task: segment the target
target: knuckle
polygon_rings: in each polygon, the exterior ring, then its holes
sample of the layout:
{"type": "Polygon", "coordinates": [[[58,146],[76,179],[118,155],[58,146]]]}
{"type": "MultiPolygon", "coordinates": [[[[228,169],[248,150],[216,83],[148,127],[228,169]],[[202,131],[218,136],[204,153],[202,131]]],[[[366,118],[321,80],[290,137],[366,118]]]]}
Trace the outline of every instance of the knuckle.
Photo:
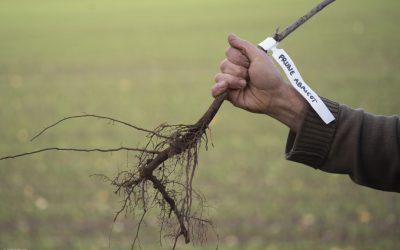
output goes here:
{"type": "Polygon", "coordinates": [[[217,82],[219,81],[221,77],[221,73],[217,73],[214,78],[214,81],[217,82]]]}
{"type": "Polygon", "coordinates": [[[231,51],[231,47],[229,47],[225,49],[225,56],[228,57],[229,57],[230,51],[231,51]]]}
{"type": "Polygon", "coordinates": [[[221,72],[225,72],[224,71],[226,68],[227,61],[225,58],[220,64],[220,66],[219,67],[221,72]]]}
{"type": "Polygon", "coordinates": [[[211,93],[213,97],[216,97],[217,95],[217,93],[215,88],[214,85],[211,89],[211,93]]]}

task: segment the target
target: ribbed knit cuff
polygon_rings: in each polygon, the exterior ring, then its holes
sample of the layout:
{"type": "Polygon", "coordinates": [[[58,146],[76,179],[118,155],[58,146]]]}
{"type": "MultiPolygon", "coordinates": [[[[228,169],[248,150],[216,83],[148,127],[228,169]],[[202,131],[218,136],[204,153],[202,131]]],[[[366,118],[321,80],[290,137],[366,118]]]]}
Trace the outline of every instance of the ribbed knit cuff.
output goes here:
{"type": "Polygon", "coordinates": [[[337,121],[339,114],[339,104],[322,97],[321,98],[336,119],[329,124],[325,124],[315,111],[308,105],[308,111],[307,109],[306,114],[298,133],[290,131],[288,137],[285,152],[286,159],[308,165],[318,169],[323,164],[329,153],[331,143],[335,134],[337,121]]]}

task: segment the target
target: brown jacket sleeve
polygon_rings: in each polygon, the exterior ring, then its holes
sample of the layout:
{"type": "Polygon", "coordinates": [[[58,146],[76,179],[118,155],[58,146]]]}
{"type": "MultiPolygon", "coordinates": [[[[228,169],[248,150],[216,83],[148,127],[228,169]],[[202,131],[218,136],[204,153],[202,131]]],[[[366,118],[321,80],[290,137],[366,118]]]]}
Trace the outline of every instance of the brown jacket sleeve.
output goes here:
{"type": "Polygon", "coordinates": [[[388,191],[400,192],[400,121],[398,116],[378,116],[367,113],[359,109],[352,109],[348,107],[326,99],[323,99],[326,104],[336,118],[336,120],[327,126],[310,107],[308,107],[307,114],[298,133],[289,132],[286,148],[286,158],[293,161],[299,162],[330,173],[348,174],[356,183],[377,189],[388,191]]]}

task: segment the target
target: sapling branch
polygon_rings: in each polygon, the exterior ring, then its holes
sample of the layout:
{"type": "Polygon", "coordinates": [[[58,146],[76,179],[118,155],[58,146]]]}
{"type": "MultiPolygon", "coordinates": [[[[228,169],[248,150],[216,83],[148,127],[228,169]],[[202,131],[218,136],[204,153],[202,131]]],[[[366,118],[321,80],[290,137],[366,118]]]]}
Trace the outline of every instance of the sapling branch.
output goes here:
{"type": "MultiPolygon", "coordinates": [[[[115,187],[115,193],[122,196],[122,204],[120,210],[116,211],[114,222],[121,213],[136,210],[142,211],[138,224],[132,247],[133,249],[138,239],[139,233],[144,217],[156,204],[160,210],[160,228],[174,240],[173,249],[182,235],[186,244],[193,239],[203,240],[206,236],[207,227],[212,227],[211,221],[204,216],[203,209],[204,198],[195,191],[192,187],[193,180],[198,162],[198,153],[202,142],[207,146],[208,139],[206,131],[228,95],[228,91],[215,98],[206,111],[194,125],[171,125],[163,124],[152,130],[144,129],[131,124],[111,117],[88,114],[66,117],[46,127],[31,139],[34,140],[52,128],[68,120],[84,118],[91,118],[104,119],[114,123],[121,124],[135,130],[147,133],[146,137],[148,141],[143,148],[124,147],[105,149],[96,148],[92,149],[84,149],[52,147],[1,158],[3,160],[21,157],[47,151],[101,152],[115,152],[123,150],[136,153],[137,162],[127,170],[119,172],[114,178],[103,178],[115,187]],[[196,204],[200,206],[199,210],[192,209],[196,204]],[[171,216],[175,217],[174,221],[171,216]]],[[[335,0],[324,0],[281,32],[276,32],[274,36],[275,40],[280,42],[314,15],[335,0]]]]}
{"type": "Polygon", "coordinates": [[[336,0],[323,0],[313,8],[310,10],[304,15],[298,19],[290,25],[286,27],[283,31],[279,33],[276,31],[273,37],[277,42],[279,42],[286,38],[288,35],[294,31],[308,20],[313,16],[330,4],[336,0]]]}

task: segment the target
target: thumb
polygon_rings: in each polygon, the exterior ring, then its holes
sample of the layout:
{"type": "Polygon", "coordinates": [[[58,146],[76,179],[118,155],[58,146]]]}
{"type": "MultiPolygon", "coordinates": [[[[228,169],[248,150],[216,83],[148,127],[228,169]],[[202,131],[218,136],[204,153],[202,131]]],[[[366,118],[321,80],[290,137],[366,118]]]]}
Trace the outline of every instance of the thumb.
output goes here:
{"type": "Polygon", "coordinates": [[[256,57],[259,52],[259,50],[256,46],[245,40],[233,34],[230,34],[228,37],[228,41],[231,46],[241,51],[243,55],[245,55],[251,62],[256,57]]]}

